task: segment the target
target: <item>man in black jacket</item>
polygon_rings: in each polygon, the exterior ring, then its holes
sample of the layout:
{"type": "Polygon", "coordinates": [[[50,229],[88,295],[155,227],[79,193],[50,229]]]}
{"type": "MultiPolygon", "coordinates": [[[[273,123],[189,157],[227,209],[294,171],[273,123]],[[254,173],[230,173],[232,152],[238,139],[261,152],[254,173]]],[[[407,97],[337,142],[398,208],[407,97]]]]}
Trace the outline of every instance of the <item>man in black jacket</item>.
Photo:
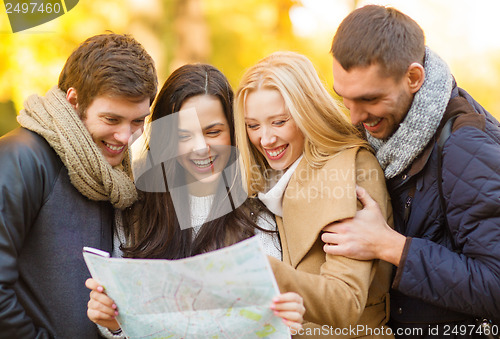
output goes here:
{"type": "Polygon", "coordinates": [[[112,229],[114,208],[122,209],[131,205],[137,196],[134,184],[130,177],[130,162],[128,154],[128,142],[131,135],[142,128],[157,90],[156,72],[152,58],[136,40],[127,35],[103,34],[86,39],[69,57],[60,75],[59,84],[42,97],[35,95],[29,97],[18,117],[21,127],[0,139],[0,338],[98,338],[97,328],[86,316],[88,291],[83,284],[89,275],[82,256],[82,246],[91,246],[110,252],[112,248],[112,229]]]}
{"type": "Polygon", "coordinates": [[[416,22],[393,8],[371,5],[356,10],[346,17],[337,30],[332,44],[334,88],[349,109],[352,123],[361,125],[384,171],[393,206],[395,230],[388,227],[376,204],[362,189],[358,189],[358,196],[364,207],[354,218],[328,227],[322,237],[327,253],[361,259],[382,259],[395,265],[391,296],[391,325],[396,336],[446,338],[470,338],[482,330],[475,322],[475,317],[488,317],[498,320],[500,312],[500,131],[497,121],[463,90],[457,86],[446,63],[424,44],[424,33],[416,22]],[[457,117],[442,150],[435,144],[445,124],[451,117],[457,117]]]}

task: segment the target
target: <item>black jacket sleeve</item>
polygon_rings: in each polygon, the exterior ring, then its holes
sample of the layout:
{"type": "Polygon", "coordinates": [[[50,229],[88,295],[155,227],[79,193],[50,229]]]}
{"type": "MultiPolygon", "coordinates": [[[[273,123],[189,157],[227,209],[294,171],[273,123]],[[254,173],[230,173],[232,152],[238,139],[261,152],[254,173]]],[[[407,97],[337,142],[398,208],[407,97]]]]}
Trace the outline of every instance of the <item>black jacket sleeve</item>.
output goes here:
{"type": "Polygon", "coordinates": [[[49,193],[55,178],[54,172],[57,171],[58,162],[54,160],[55,154],[44,140],[32,132],[20,128],[0,139],[0,283],[0,338],[49,338],[48,330],[41,328],[37,328],[20,303],[16,294],[15,287],[19,282],[18,258],[23,248],[24,240],[40,209],[49,193]]]}

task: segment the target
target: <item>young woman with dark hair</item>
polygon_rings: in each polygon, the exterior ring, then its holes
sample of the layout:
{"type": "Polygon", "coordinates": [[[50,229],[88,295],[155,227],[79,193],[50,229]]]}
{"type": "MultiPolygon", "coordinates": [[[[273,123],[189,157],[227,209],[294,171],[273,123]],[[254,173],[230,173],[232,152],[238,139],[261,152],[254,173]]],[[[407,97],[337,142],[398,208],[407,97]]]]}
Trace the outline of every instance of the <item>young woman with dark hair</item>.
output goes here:
{"type": "MultiPolygon", "coordinates": [[[[233,103],[233,92],[225,76],[213,66],[202,64],[184,65],[172,73],[163,86],[154,106],[143,156],[148,168],[136,176],[136,184],[139,190],[140,200],[130,209],[124,212],[122,220],[117,221],[115,243],[121,243],[120,249],[115,247],[114,256],[142,258],[180,259],[226,247],[255,235],[259,237],[267,255],[281,259],[281,248],[273,218],[266,213],[266,209],[254,199],[248,199],[241,180],[236,149],[232,107],[233,103]]],[[[112,339],[120,327],[114,318],[118,313],[116,306],[94,279],[89,279],[85,285],[92,290],[87,312],[90,319],[101,327],[101,332],[112,339]]],[[[291,328],[300,328],[305,309],[302,304],[302,299],[296,292],[279,295],[271,307],[291,328]]]]}

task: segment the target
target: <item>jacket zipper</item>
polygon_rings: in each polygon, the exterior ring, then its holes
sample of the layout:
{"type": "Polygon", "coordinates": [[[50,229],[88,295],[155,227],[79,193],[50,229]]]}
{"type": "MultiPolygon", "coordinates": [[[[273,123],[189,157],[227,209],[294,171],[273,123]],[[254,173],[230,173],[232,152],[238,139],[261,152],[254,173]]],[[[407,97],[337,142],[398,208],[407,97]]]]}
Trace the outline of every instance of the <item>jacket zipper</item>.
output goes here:
{"type": "Polygon", "coordinates": [[[410,208],[413,197],[409,195],[406,200],[404,212],[404,221],[405,225],[407,224],[409,217],[410,212],[410,208]]]}

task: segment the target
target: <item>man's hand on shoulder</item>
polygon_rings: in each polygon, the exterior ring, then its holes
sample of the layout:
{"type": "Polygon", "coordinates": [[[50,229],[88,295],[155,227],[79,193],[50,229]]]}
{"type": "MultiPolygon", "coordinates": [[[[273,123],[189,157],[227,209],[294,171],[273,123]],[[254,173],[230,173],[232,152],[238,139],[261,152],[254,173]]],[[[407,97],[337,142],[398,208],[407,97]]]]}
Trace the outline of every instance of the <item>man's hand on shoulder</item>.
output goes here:
{"type": "Polygon", "coordinates": [[[327,254],[340,255],[355,259],[362,260],[382,259],[397,266],[400,260],[406,240],[406,237],[393,230],[387,223],[382,214],[378,205],[363,188],[357,186],[356,193],[358,198],[363,205],[363,209],[357,211],[354,217],[330,224],[323,229],[322,239],[325,243],[324,250],[327,254]]]}

